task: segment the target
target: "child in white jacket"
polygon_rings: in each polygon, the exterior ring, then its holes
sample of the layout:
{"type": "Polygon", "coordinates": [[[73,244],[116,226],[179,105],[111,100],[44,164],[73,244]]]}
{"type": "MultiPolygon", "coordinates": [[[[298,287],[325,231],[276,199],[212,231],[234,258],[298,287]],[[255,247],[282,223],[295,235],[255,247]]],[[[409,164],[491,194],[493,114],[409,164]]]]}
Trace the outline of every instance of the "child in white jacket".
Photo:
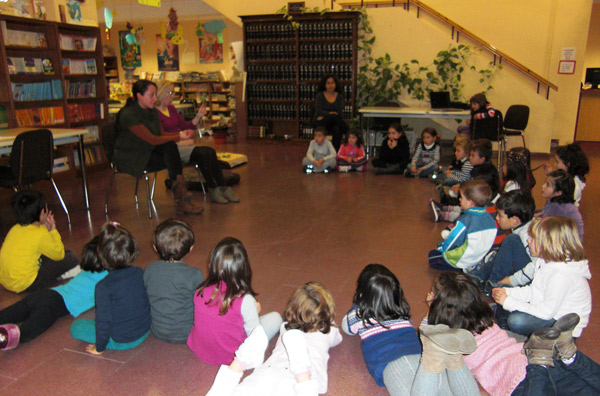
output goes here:
{"type": "Polygon", "coordinates": [[[588,323],[591,310],[591,292],[588,281],[591,277],[589,268],[574,220],[563,217],[547,217],[533,220],[529,230],[529,245],[531,256],[536,258],[533,264],[534,269],[532,282],[528,286],[509,288],[497,288],[493,290],[493,299],[503,307],[496,310],[496,316],[500,326],[513,332],[527,336],[539,328],[552,326],[557,319],[569,313],[576,313],[582,318],[573,331],[573,337],[579,337],[588,323]]]}

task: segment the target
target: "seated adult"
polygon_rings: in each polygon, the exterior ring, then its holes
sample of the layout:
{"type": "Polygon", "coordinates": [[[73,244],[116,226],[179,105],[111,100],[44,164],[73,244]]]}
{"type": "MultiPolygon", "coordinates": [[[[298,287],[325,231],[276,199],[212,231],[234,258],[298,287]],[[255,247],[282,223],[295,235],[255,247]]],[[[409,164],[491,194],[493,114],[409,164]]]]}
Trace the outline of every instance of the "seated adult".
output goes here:
{"type": "Polygon", "coordinates": [[[343,112],[345,99],[342,87],[336,77],[332,75],[325,75],[319,83],[318,92],[315,99],[315,109],[313,122],[315,127],[320,126],[324,126],[332,137],[332,143],[336,151],[339,150],[341,140],[348,130],[348,127],[343,119],[343,112]]]}
{"type": "MultiPolygon", "coordinates": [[[[223,204],[240,202],[240,199],[236,196],[231,188],[226,185],[222,170],[218,162],[216,152],[212,147],[204,146],[193,146],[194,141],[192,137],[191,139],[182,140],[177,144],[181,159],[186,163],[191,163],[198,164],[208,188],[208,192],[211,202],[223,204]]],[[[161,125],[165,136],[177,136],[182,130],[193,137],[196,133],[195,130],[202,121],[202,117],[206,114],[206,104],[203,104],[199,109],[195,117],[190,121],[186,121],[172,104],[173,100],[173,84],[167,81],[160,81],[157,86],[157,98],[156,107],[158,111],[161,125]]]]}
{"type": "Polygon", "coordinates": [[[113,162],[120,170],[138,177],[142,177],[144,169],[148,168],[165,166],[168,170],[169,178],[174,181],[172,190],[177,207],[176,214],[201,214],[203,207],[192,204],[193,194],[188,191],[182,172],[182,164],[176,142],[192,137],[188,130],[177,134],[163,135],[158,113],[155,108],[156,96],[156,84],[147,80],[140,80],[132,85],[132,96],[128,99],[126,105],[118,112],[116,123],[118,130],[113,157],[113,162]]]}

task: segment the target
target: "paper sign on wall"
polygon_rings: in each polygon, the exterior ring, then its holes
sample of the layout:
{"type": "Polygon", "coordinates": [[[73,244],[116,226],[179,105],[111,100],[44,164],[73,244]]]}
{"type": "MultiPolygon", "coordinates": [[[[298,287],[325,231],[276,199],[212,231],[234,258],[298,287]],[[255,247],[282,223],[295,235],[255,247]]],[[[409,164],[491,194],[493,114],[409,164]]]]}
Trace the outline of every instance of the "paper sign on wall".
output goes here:
{"type": "Polygon", "coordinates": [[[576,58],[576,48],[574,47],[566,47],[562,49],[561,56],[560,60],[575,60],[576,58]]]}
{"type": "Polygon", "coordinates": [[[161,6],[161,0],[138,0],[138,4],[151,6],[160,8],[161,6]]]}

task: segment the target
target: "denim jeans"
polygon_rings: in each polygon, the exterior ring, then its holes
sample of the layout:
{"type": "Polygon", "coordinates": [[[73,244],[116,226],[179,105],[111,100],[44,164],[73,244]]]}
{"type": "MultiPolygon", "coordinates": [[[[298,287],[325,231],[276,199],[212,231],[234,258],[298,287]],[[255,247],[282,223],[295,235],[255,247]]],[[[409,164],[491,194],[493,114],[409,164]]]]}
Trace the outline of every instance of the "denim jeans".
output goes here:
{"type": "Polygon", "coordinates": [[[547,320],[541,319],[535,316],[523,312],[517,311],[510,312],[503,309],[501,306],[497,305],[494,315],[498,322],[499,327],[521,335],[528,336],[535,330],[541,328],[550,327],[554,324],[556,320],[552,318],[547,320]]]}
{"type": "Polygon", "coordinates": [[[496,284],[504,278],[513,274],[525,267],[532,260],[523,244],[519,236],[515,234],[511,234],[506,236],[499,249],[494,259],[482,265],[480,268],[468,274],[484,281],[489,280],[496,284]]]}
{"type": "Polygon", "coordinates": [[[600,394],[600,365],[578,350],[575,360],[572,364],[568,365],[559,360],[554,360],[554,367],[546,367],[539,365],[528,365],[526,377],[513,391],[512,396],[552,396],[567,395],[590,396],[600,394]]]}

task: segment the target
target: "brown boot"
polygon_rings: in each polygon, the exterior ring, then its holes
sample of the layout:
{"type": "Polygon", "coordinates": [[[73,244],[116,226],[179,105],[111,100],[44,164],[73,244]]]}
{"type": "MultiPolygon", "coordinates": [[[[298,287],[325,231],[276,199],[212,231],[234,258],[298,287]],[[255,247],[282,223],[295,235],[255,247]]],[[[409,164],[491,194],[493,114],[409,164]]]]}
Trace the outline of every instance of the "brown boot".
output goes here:
{"type": "Polygon", "coordinates": [[[423,346],[423,351],[421,359],[421,363],[425,372],[432,373],[442,373],[445,369],[456,370],[460,368],[465,364],[462,355],[473,353],[476,349],[477,345],[473,335],[469,332],[463,329],[451,329],[446,325],[441,324],[439,325],[421,325],[419,329],[423,346]]]}
{"type": "Polygon", "coordinates": [[[575,313],[570,313],[559,318],[552,327],[561,333],[556,341],[555,350],[555,358],[570,360],[577,351],[572,334],[573,330],[580,321],[580,317],[575,313]]]}
{"type": "Polygon", "coordinates": [[[556,342],[560,334],[560,331],[554,328],[542,328],[534,331],[525,343],[523,347],[529,364],[542,365],[550,367],[554,367],[553,360],[553,353],[556,342]]]}
{"type": "Polygon", "coordinates": [[[177,202],[176,214],[181,215],[198,215],[203,212],[204,208],[202,206],[198,207],[193,203],[190,201],[181,200],[177,202]]]}
{"type": "Polygon", "coordinates": [[[185,180],[183,175],[178,175],[176,180],[173,182],[172,189],[174,195],[174,199],[177,201],[183,200],[187,201],[191,201],[193,198],[193,194],[188,191],[185,180]]]}

